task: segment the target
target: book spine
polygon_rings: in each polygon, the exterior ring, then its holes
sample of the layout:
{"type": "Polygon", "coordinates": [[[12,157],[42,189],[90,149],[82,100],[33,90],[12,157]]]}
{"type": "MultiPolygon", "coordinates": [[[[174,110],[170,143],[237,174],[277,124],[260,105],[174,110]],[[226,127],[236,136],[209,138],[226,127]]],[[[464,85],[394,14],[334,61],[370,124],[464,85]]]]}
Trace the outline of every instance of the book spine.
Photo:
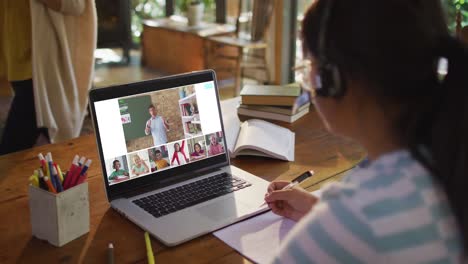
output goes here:
{"type": "Polygon", "coordinates": [[[295,121],[309,112],[308,108],[304,109],[300,112],[299,112],[294,115],[286,115],[275,113],[266,112],[254,110],[247,109],[239,107],[238,110],[238,114],[240,115],[249,116],[257,118],[262,118],[281,121],[290,123],[295,122],[295,121]]]}
{"type": "Polygon", "coordinates": [[[290,118],[290,116],[274,113],[258,111],[254,110],[249,110],[241,108],[238,108],[238,114],[241,115],[254,117],[258,118],[262,118],[287,122],[291,123],[290,118]]]}
{"type": "Polygon", "coordinates": [[[267,112],[282,114],[287,115],[292,115],[293,107],[276,106],[250,105],[243,104],[239,105],[240,108],[244,108],[248,110],[253,110],[267,112]]]}
{"type": "Polygon", "coordinates": [[[262,105],[283,106],[287,106],[291,107],[295,104],[296,97],[282,97],[262,96],[242,96],[242,103],[244,104],[257,105],[262,105]]]}

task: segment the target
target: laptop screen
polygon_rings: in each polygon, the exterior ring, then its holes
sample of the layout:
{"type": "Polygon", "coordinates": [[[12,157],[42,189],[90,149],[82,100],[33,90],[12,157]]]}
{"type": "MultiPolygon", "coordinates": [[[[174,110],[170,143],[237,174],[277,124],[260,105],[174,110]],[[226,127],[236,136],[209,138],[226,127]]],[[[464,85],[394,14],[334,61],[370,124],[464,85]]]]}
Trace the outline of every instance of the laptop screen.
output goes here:
{"type": "MultiPolygon", "coordinates": [[[[94,118],[101,155],[104,176],[108,187],[126,184],[144,178],[166,177],[209,164],[211,158],[212,162],[220,162],[219,155],[226,159],[226,146],[223,131],[216,88],[214,80],[210,80],[159,89],[155,87],[150,91],[112,98],[93,102],[94,112],[94,118]]],[[[148,82],[143,85],[148,87],[152,82],[148,82]]]]}

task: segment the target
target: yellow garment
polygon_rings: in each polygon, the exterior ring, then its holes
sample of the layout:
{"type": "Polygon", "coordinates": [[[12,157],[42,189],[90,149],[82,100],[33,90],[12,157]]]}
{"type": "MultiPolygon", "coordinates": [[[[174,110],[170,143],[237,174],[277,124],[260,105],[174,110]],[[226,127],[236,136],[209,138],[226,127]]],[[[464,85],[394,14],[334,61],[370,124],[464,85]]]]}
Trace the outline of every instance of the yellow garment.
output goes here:
{"type": "Polygon", "coordinates": [[[157,168],[160,169],[164,168],[169,166],[168,162],[164,159],[160,159],[162,160],[157,160],[155,161],[156,165],[157,168]]]}
{"type": "Polygon", "coordinates": [[[32,43],[30,0],[0,0],[0,77],[4,77],[9,81],[16,81],[30,79],[32,78],[32,53],[32,43]]]}

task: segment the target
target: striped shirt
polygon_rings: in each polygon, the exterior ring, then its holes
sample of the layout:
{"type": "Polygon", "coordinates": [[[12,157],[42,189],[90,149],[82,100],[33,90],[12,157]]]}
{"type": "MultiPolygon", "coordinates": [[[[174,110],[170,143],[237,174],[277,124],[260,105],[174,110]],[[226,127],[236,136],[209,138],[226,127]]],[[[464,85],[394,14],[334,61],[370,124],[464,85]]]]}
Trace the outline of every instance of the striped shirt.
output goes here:
{"type": "Polygon", "coordinates": [[[432,179],[430,173],[405,150],[385,154],[366,168],[357,169],[347,176],[342,182],[329,185],[324,189],[321,200],[308,215],[303,218],[288,235],[275,258],[274,263],[459,263],[462,252],[462,247],[459,231],[445,195],[441,189],[432,179]]]}

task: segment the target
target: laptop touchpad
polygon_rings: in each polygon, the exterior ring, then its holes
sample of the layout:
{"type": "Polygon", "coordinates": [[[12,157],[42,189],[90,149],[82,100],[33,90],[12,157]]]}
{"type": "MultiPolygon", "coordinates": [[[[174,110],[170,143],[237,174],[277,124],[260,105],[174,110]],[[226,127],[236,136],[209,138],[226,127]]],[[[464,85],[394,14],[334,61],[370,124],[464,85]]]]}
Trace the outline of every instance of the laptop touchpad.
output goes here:
{"type": "Polygon", "coordinates": [[[236,202],[234,197],[230,197],[225,199],[215,202],[196,209],[198,213],[204,217],[209,218],[210,220],[218,222],[227,219],[233,219],[243,215],[248,212],[248,206],[244,205],[239,201],[236,202]]]}

